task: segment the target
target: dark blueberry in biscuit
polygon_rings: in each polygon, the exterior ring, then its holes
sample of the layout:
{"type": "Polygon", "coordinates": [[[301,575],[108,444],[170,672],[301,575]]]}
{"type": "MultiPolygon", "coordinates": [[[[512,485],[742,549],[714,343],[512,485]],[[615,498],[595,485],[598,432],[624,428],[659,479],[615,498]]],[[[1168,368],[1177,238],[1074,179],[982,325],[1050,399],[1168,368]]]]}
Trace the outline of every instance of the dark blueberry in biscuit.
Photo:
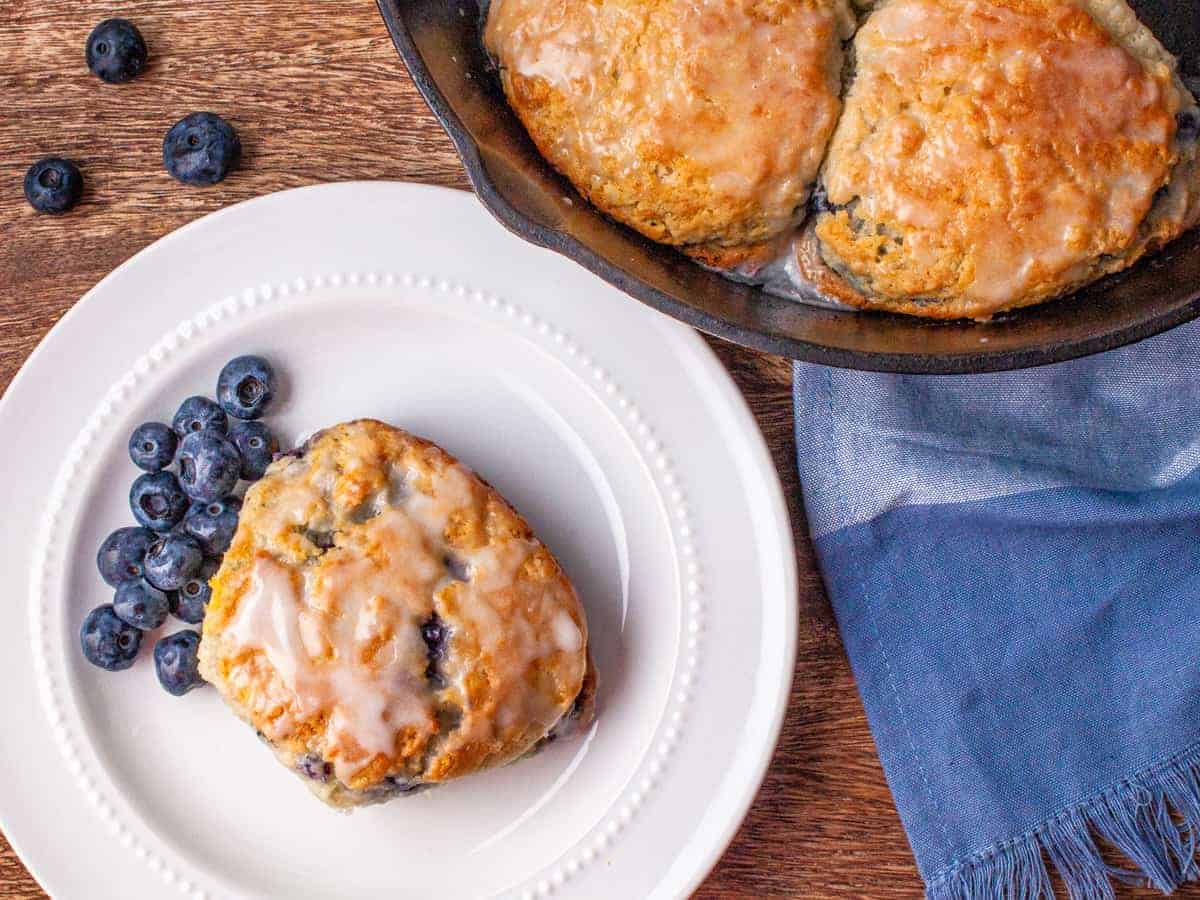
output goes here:
{"type": "Polygon", "coordinates": [[[228,423],[226,414],[218,405],[208,398],[200,396],[191,396],[181,404],[172,421],[172,428],[181,439],[189,434],[206,431],[213,431],[223,434],[227,431],[228,423]]]}
{"type": "Polygon", "coordinates": [[[155,533],[146,528],[126,527],[114,531],[104,540],[97,554],[97,566],[104,581],[111,586],[116,587],[124,583],[141,581],[144,573],[143,564],[147,549],[157,539],[155,533]]]}
{"type": "Polygon", "coordinates": [[[335,544],[335,537],[333,532],[327,530],[311,529],[307,529],[304,533],[307,540],[321,550],[327,550],[332,548],[335,544]]]}
{"type": "Polygon", "coordinates": [[[165,690],[176,696],[181,696],[204,683],[198,671],[198,650],[200,642],[200,634],[190,630],[184,630],[160,639],[154,648],[154,660],[157,675],[160,683],[165,690]]]}
{"type": "Polygon", "coordinates": [[[401,776],[392,775],[385,778],[382,784],[386,785],[390,793],[397,795],[408,795],[416,793],[432,786],[431,784],[417,781],[412,781],[401,776]]]}
{"type": "Polygon", "coordinates": [[[238,420],[231,425],[228,434],[230,441],[234,443],[241,457],[241,468],[240,477],[246,480],[253,481],[262,477],[278,449],[278,442],[264,424],[258,421],[244,421],[238,420]]]}
{"type": "Polygon", "coordinates": [[[1176,138],[1179,143],[1186,143],[1195,142],[1200,136],[1200,109],[1194,107],[1178,113],[1176,118],[1177,128],[1176,138]]]}
{"type": "Polygon", "coordinates": [[[129,498],[131,510],[136,520],[145,527],[160,532],[168,531],[181,521],[188,507],[188,499],[173,473],[164,471],[140,475],[131,486],[129,498]]]}
{"type": "Polygon", "coordinates": [[[171,533],[161,537],[148,549],[145,560],[145,577],[154,587],[164,591],[174,591],[181,588],[200,571],[203,560],[202,550],[197,542],[185,534],[179,533],[171,533]]]}
{"type": "Polygon", "coordinates": [[[444,564],[450,576],[456,580],[464,582],[468,581],[470,577],[470,570],[468,564],[460,558],[452,554],[447,553],[444,557],[444,564]]]}
{"type": "Polygon", "coordinates": [[[35,210],[42,213],[57,214],[65,213],[78,204],[83,192],[83,177],[77,165],[69,160],[57,157],[48,157],[35,163],[28,169],[24,178],[23,187],[26,199],[35,210]]]}
{"type": "Polygon", "coordinates": [[[835,212],[837,208],[829,201],[827,192],[823,184],[817,184],[812,192],[810,202],[814,211],[818,213],[828,213],[835,212]]]}
{"type": "Polygon", "coordinates": [[[428,658],[432,661],[443,659],[445,648],[445,642],[448,632],[446,627],[435,611],[421,626],[422,637],[426,645],[428,658]]]}
{"type": "Polygon", "coordinates": [[[181,442],[177,455],[180,484],[189,497],[206,502],[216,501],[229,494],[236,485],[242,469],[242,461],[236,446],[222,434],[202,431],[187,435],[181,442]]]}
{"type": "Polygon", "coordinates": [[[216,556],[226,551],[231,543],[237,527],[241,503],[240,499],[235,496],[227,496],[218,500],[208,501],[197,500],[192,502],[182,522],[181,529],[197,541],[207,556],[216,556]]]}
{"type": "Polygon", "coordinates": [[[440,687],[444,685],[445,681],[438,664],[444,658],[446,640],[448,636],[448,630],[445,624],[435,612],[421,626],[421,634],[426,647],[427,666],[425,672],[426,678],[436,686],[440,687]]]}
{"type": "Polygon", "coordinates": [[[171,613],[181,620],[189,624],[199,624],[203,622],[206,609],[212,593],[209,581],[220,566],[220,561],[214,558],[206,558],[201,564],[199,570],[178,589],[169,593],[169,608],[171,613]]]}
{"type": "Polygon", "coordinates": [[[107,83],[119,83],[131,80],[143,71],[147,58],[147,47],[141,34],[131,22],[120,18],[112,18],[100,22],[89,35],[85,51],[87,66],[91,72],[107,83]]]}
{"type": "Polygon", "coordinates": [[[332,775],[332,765],[316,753],[302,755],[297,762],[297,768],[300,773],[311,780],[323,783],[328,782],[332,775]]]}
{"type": "Polygon", "coordinates": [[[111,605],[103,605],[91,611],[84,621],[80,633],[82,651],[86,659],[94,665],[110,671],[126,670],[133,664],[141,644],[142,631],[118,618],[111,605]]]}
{"type": "Polygon", "coordinates": [[[222,408],[230,415],[236,418],[250,420],[260,418],[270,404],[275,392],[275,377],[273,369],[269,362],[261,357],[251,355],[238,357],[227,363],[218,377],[216,396],[222,408]]]}
{"type": "Polygon", "coordinates": [[[124,583],[117,588],[113,604],[114,613],[123,621],[143,631],[153,630],[161,626],[166,620],[169,608],[167,595],[144,581],[124,583]]]}
{"type": "Polygon", "coordinates": [[[170,465],[173,459],[177,445],[177,435],[163,423],[149,422],[141,425],[133,432],[129,440],[128,449],[131,459],[136,466],[149,472],[159,471],[170,465]]]}
{"type": "Polygon", "coordinates": [[[222,117],[210,112],[199,112],[188,115],[174,124],[164,137],[162,149],[163,163],[169,174],[181,182],[195,186],[209,186],[222,181],[237,164],[241,156],[241,143],[236,131],[222,117]]]}

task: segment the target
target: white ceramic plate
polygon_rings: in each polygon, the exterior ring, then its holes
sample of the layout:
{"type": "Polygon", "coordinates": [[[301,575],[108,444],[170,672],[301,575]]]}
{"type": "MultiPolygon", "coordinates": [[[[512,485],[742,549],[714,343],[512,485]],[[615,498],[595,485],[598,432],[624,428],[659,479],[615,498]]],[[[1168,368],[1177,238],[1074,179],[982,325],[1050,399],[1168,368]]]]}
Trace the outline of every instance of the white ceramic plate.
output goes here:
{"type": "Polygon", "coordinates": [[[792,539],[779,484],[755,424],[727,375],[695,333],[621,296],[582,269],[507,234],[466,194],[408,184],[338,184],[270,195],[208,217],[152,245],[99,284],[49,334],[0,401],[0,547],[9,613],[0,637],[0,819],[20,855],[50,893],[62,898],[257,897],[667,897],[689,892],[719,857],[752,800],[775,744],[793,671],[796,588],[792,539]],[[111,598],[94,567],[95,548],[111,529],[130,522],[126,491],[136,472],[125,453],[127,435],[143,419],[164,419],[190,393],[210,393],[222,362],[245,351],[269,356],[285,380],[270,422],[286,443],[336,421],[362,416],[383,418],[439,442],[486,477],[522,512],[562,561],[586,605],[601,684],[599,721],[583,741],[557,743],[532,760],[347,816],[324,809],[208,690],[173,699],[155,683],[148,641],[133,669],[110,675],[83,662],[76,635],[86,610],[111,598]]]}

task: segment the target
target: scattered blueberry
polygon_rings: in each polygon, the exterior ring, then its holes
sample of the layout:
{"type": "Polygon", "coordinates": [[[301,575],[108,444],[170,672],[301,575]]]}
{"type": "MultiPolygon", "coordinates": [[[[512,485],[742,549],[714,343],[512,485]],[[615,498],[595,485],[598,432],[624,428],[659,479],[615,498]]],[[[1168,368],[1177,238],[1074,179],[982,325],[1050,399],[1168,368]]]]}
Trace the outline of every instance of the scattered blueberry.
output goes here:
{"type": "Polygon", "coordinates": [[[137,527],[125,527],[114,531],[104,540],[97,554],[97,566],[104,581],[112,587],[117,587],[123,583],[140,581],[144,575],[143,563],[148,548],[157,538],[153,531],[137,527]]]}
{"type": "Polygon", "coordinates": [[[119,619],[143,631],[156,629],[165,622],[169,611],[169,602],[166,594],[143,581],[124,583],[117,588],[112,608],[119,619]]]}
{"type": "Polygon", "coordinates": [[[150,472],[156,472],[169,466],[173,460],[177,444],[177,436],[165,423],[149,422],[141,425],[132,433],[128,446],[130,457],[136,466],[150,472]]]}
{"type": "Polygon", "coordinates": [[[173,591],[183,587],[199,571],[204,558],[199,544],[186,534],[172,533],[160,537],[148,549],[145,560],[145,577],[150,584],[162,591],[173,591]]]}
{"type": "Polygon", "coordinates": [[[214,431],[223,435],[228,429],[227,417],[217,404],[205,397],[192,395],[181,404],[172,421],[172,428],[180,440],[189,434],[205,431],[214,431]]]}
{"type": "Polygon", "coordinates": [[[241,457],[236,447],[221,434],[209,432],[192,433],[184,438],[177,453],[179,468],[179,480],[184,491],[195,500],[210,501],[218,500],[226,495],[236,486],[242,467],[241,457]]]}
{"type": "Polygon", "coordinates": [[[206,608],[212,592],[208,582],[220,566],[219,560],[207,557],[202,563],[197,573],[180,588],[169,595],[170,612],[178,618],[189,624],[200,624],[204,619],[206,608]]]}
{"type": "Polygon", "coordinates": [[[218,377],[216,396],[221,407],[230,415],[236,418],[251,420],[260,418],[272,400],[275,388],[274,370],[268,361],[258,356],[248,355],[235,358],[224,366],[218,377]]]}
{"type": "Polygon", "coordinates": [[[155,531],[163,532],[168,531],[181,521],[187,510],[189,501],[174,474],[166,471],[142,474],[134,482],[130,490],[130,505],[135,519],[142,525],[155,531]]]}
{"type": "Polygon", "coordinates": [[[142,639],[142,631],[118,618],[112,605],[103,605],[91,611],[85,619],[80,632],[81,645],[85,658],[93,664],[110,671],[117,671],[129,668],[136,658],[142,639]]]}
{"type": "Polygon", "coordinates": [[[147,48],[142,36],[136,27],[129,21],[119,18],[113,18],[100,22],[90,34],[86,46],[86,59],[89,70],[106,83],[121,83],[132,79],[143,71],[147,57],[147,48]]]}
{"type": "Polygon", "coordinates": [[[198,650],[201,636],[192,630],[184,630],[160,639],[154,648],[154,662],[159,681],[163,688],[173,695],[181,696],[204,683],[198,671],[198,650]]]}
{"type": "Polygon", "coordinates": [[[225,178],[232,168],[236,166],[241,156],[241,142],[235,130],[221,117],[209,112],[199,112],[188,115],[173,125],[164,138],[162,154],[164,164],[170,175],[187,184],[204,186],[216,184],[225,178]]]}
{"type": "Polygon", "coordinates": [[[297,762],[297,768],[299,772],[309,779],[323,783],[328,782],[332,774],[332,765],[316,753],[309,753],[300,757],[297,762]]]}
{"type": "Polygon", "coordinates": [[[33,164],[27,171],[24,178],[24,192],[28,201],[38,212],[54,214],[65,213],[74,207],[82,197],[83,177],[77,165],[69,160],[57,157],[47,157],[33,164]]]}
{"type": "Polygon", "coordinates": [[[241,501],[236,496],[228,496],[219,500],[209,501],[193,501],[182,523],[182,530],[197,541],[207,555],[216,556],[227,550],[232,541],[238,522],[241,501]]]}
{"type": "Polygon", "coordinates": [[[264,424],[258,421],[235,421],[230,428],[228,436],[236,447],[241,458],[240,478],[251,481],[260,479],[272,461],[279,448],[278,442],[264,424]]]}

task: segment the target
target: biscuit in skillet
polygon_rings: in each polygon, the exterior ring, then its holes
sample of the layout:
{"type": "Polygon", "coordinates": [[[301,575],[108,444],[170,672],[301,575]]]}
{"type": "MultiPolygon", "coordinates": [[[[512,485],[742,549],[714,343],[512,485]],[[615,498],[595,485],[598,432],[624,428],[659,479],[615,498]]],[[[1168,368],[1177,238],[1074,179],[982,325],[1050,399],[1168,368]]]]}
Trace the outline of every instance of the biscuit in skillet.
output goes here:
{"type": "Polygon", "coordinates": [[[654,240],[673,245],[711,265],[727,267],[763,256],[763,245],[799,223],[839,111],[842,41],[853,32],[853,15],[845,0],[492,0],[484,40],[498,64],[504,92],[543,156],[572,182],[596,207],[654,240]]]}
{"type": "Polygon", "coordinates": [[[853,41],[854,74],[822,174],[816,222],[800,249],[801,266],[825,291],[850,304],[938,318],[987,318],[998,312],[1047,300],[1126,267],[1196,224],[1200,211],[1195,101],[1176,74],[1175,61],[1121,0],[885,0],[868,16],[853,41]]]}
{"type": "Polygon", "coordinates": [[[375,420],[362,420],[335,426],[314,436],[299,454],[282,457],[247,492],[235,538],[215,576],[200,649],[200,672],[289,768],[301,776],[321,799],[338,808],[376,802],[516,759],[592,715],[595,685],[587,648],[587,624],[578,598],[558,563],[521,518],[496,492],[439,447],[375,420]]]}

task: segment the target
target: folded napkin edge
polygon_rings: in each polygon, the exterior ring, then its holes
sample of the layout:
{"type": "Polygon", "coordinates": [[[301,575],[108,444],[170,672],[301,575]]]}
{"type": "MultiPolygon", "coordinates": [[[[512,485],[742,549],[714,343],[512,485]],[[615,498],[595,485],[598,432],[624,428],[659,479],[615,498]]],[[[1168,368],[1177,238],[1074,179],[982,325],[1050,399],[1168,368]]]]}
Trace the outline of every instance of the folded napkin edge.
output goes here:
{"type": "Polygon", "coordinates": [[[1022,834],[976,852],[931,875],[927,880],[927,900],[986,900],[997,897],[1031,900],[1055,897],[1044,856],[1048,856],[1072,898],[1114,898],[1112,881],[1153,886],[1165,894],[1200,876],[1196,860],[1200,830],[1200,741],[1169,759],[1149,767],[1057,813],[1022,834]],[[1094,835],[1116,848],[1135,868],[1131,870],[1112,866],[1104,861],[1094,835]]]}

